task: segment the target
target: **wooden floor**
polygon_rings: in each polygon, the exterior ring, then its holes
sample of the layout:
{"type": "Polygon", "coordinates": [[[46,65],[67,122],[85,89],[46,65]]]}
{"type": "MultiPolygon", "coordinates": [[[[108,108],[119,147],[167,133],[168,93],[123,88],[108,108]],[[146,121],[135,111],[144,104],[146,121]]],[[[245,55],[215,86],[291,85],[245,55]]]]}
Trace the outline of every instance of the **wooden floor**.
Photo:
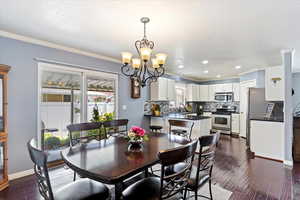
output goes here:
{"type": "MultiPolygon", "coordinates": [[[[244,139],[232,138],[228,136],[222,136],[217,152],[216,163],[213,172],[213,181],[217,183],[222,187],[233,192],[230,200],[257,199],[262,200],[280,199],[284,200],[295,199],[300,199],[300,164],[295,164],[293,169],[284,167],[282,163],[259,158],[249,159],[246,150],[244,139]]],[[[32,200],[41,199],[39,195],[34,176],[30,176],[19,179],[10,182],[10,187],[0,193],[0,200],[4,199],[11,200],[32,200]]],[[[66,170],[63,168],[58,168],[60,169],[51,170],[51,180],[54,190],[69,182],[71,183],[73,174],[71,170],[66,170]]]]}

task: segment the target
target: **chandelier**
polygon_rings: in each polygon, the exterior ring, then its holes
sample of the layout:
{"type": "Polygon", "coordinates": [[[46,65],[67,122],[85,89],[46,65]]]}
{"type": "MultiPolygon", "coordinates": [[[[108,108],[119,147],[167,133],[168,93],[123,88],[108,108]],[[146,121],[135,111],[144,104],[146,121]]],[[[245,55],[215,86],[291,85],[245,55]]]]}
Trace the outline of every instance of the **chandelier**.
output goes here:
{"type": "Polygon", "coordinates": [[[146,34],[146,24],[151,20],[147,17],[142,17],[141,21],[144,25],[144,35],[142,39],[135,42],[135,46],[139,56],[139,58],[132,58],[132,54],[128,52],[121,52],[122,58],[122,63],[121,72],[125,75],[133,79],[136,79],[141,86],[143,87],[156,81],[158,77],[164,75],[165,70],[164,65],[166,61],[167,55],[162,53],[158,53],[155,57],[151,58],[152,51],[154,46],[154,42],[147,39],[146,34]]]}

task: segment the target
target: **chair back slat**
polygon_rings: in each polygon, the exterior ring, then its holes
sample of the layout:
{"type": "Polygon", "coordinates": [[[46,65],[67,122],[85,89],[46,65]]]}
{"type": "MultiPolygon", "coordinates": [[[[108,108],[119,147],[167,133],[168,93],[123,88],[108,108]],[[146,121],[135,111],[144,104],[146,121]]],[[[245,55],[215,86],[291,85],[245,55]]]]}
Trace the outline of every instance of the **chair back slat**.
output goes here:
{"type": "Polygon", "coordinates": [[[116,119],[118,120],[113,120],[105,122],[103,122],[103,125],[105,132],[106,135],[111,135],[117,133],[126,133],[128,130],[128,124],[129,120],[127,119],[116,119]],[[119,129],[122,127],[123,127],[123,129],[119,129]]]}
{"type": "Polygon", "coordinates": [[[161,166],[161,182],[160,195],[160,199],[167,199],[183,191],[184,188],[186,187],[188,178],[190,177],[192,165],[194,159],[194,155],[196,150],[198,141],[196,140],[195,140],[190,143],[186,145],[179,147],[159,152],[158,156],[160,160],[161,166]],[[181,163],[179,162],[183,162],[186,163],[185,167],[181,170],[173,174],[169,175],[165,175],[165,168],[174,164],[181,163]]]}
{"type": "Polygon", "coordinates": [[[187,137],[189,138],[187,139],[191,139],[192,130],[194,125],[194,122],[181,120],[169,120],[169,132],[171,135],[173,128],[171,127],[181,127],[187,129],[188,133],[187,137]]]}
{"type": "MultiPolygon", "coordinates": [[[[88,139],[88,140],[92,139],[96,139],[98,140],[102,139],[102,134],[101,130],[102,124],[101,122],[90,122],[88,123],[83,123],[71,124],[67,126],[67,128],[69,132],[70,142],[70,146],[73,146],[78,143],[83,139],[88,139]],[[80,133],[84,131],[92,131],[95,130],[95,133],[92,133],[86,136],[81,136],[80,133]],[[75,137],[75,133],[78,133],[79,131],[79,137],[75,137]]],[[[106,137],[105,135],[104,137],[106,137]]]]}
{"type": "Polygon", "coordinates": [[[34,171],[37,179],[38,187],[40,193],[43,197],[44,199],[48,200],[52,200],[54,199],[51,185],[48,172],[47,164],[47,160],[48,154],[36,148],[36,143],[34,139],[30,139],[32,140],[28,141],[27,146],[30,156],[31,159],[34,164],[34,171]]]}

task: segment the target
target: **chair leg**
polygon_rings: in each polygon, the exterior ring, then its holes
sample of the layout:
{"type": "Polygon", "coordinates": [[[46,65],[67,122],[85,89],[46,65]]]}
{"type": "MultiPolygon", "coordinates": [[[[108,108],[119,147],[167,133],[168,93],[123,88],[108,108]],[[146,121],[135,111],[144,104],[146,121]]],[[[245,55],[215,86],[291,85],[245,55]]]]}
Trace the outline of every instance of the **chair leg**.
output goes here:
{"type": "Polygon", "coordinates": [[[183,198],[183,200],[186,200],[187,190],[187,188],[185,188],[183,198]]]}
{"type": "Polygon", "coordinates": [[[198,200],[198,193],[197,189],[193,192],[195,192],[195,200],[198,200]]]}
{"type": "Polygon", "coordinates": [[[210,199],[213,200],[212,191],[211,185],[212,183],[211,179],[209,179],[209,189],[210,195],[210,199]]]}
{"type": "Polygon", "coordinates": [[[76,172],[74,170],[73,181],[77,180],[76,179],[76,172]]]}

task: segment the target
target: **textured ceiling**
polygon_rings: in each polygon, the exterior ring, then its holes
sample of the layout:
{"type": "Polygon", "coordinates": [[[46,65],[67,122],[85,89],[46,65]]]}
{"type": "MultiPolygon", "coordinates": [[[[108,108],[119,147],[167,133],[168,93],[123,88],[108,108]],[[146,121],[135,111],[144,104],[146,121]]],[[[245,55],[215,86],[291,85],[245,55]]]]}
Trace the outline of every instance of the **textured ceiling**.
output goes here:
{"type": "Polygon", "coordinates": [[[300,0],[193,0],[184,1],[180,0],[127,0],[53,0],[49,1],[43,0],[10,0],[1,2],[0,11],[0,29],[6,31],[56,43],[119,59],[121,51],[130,51],[135,52],[134,41],[143,37],[143,27],[139,20],[144,15],[150,17],[151,21],[148,27],[148,38],[155,41],[155,52],[165,52],[169,55],[167,71],[196,79],[216,79],[216,75],[220,74],[222,78],[236,76],[240,73],[254,69],[277,65],[281,63],[280,49],[296,48],[295,67],[300,66],[300,52],[298,57],[297,50],[300,49],[300,0]],[[203,59],[209,61],[207,65],[202,64],[203,59]],[[235,65],[241,65],[241,69],[234,69],[235,65]],[[183,69],[177,67],[181,64],[185,65],[183,69]],[[202,72],[208,70],[207,75],[202,72]]]}

